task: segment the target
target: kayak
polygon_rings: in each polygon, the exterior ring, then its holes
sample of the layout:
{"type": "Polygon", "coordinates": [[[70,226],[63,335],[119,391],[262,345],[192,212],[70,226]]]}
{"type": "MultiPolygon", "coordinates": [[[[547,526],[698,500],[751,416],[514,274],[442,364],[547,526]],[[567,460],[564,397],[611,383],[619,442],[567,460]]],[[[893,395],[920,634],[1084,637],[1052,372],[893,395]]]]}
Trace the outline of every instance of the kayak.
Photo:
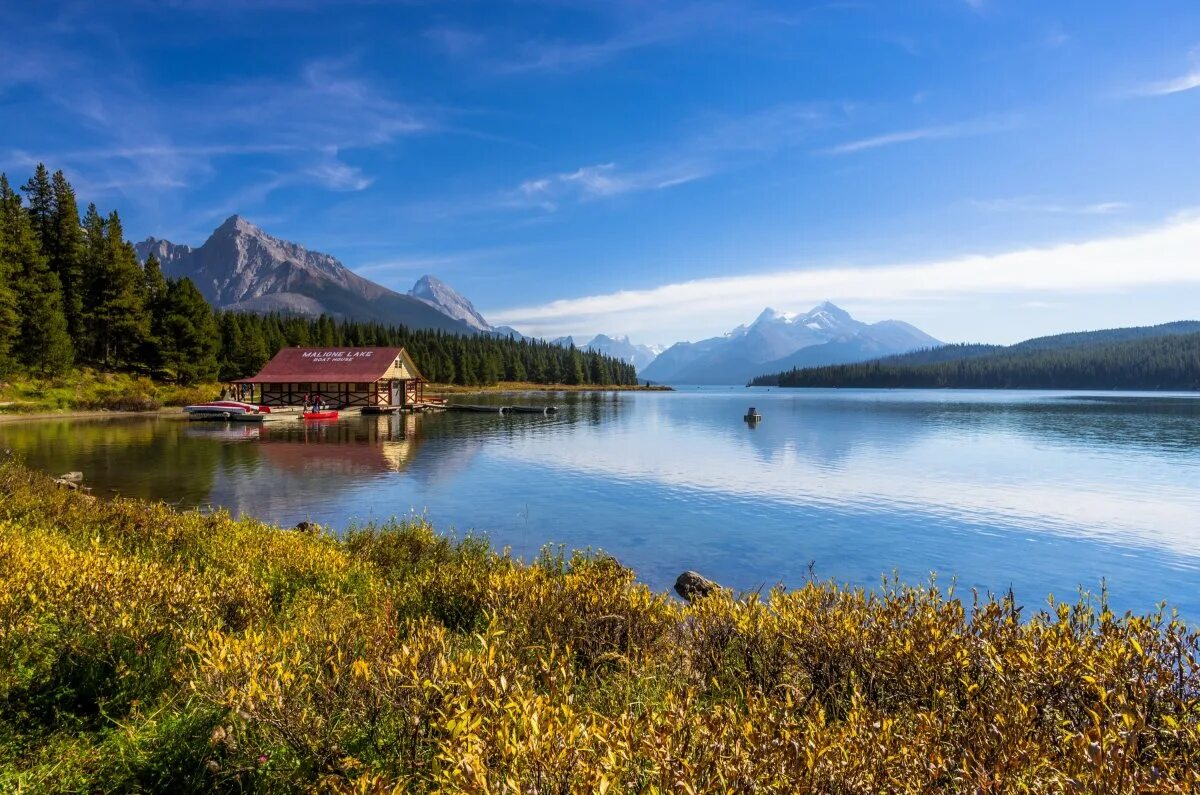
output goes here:
{"type": "Polygon", "coordinates": [[[336,420],[339,416],[339,412],[336,410],[329,410],[327,411],[320,411],[304,412],[302,415],[303,420],[307,421],[312,420],[336,420]]]}

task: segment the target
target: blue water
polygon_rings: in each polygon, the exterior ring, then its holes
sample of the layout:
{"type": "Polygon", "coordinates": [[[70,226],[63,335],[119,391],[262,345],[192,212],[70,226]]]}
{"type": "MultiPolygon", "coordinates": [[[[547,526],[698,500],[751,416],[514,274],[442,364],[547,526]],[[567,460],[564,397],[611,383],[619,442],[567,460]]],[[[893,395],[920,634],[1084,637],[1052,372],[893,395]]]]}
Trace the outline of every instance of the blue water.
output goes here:
{"type": "Polygon", "coordinates": [[[737,590],[803,582],[811,570],[818,577],[872,586],[893,573],[907,580],[956,580],[959,591],[1013,591],[1029,606],[1107,585],[1114,608],[1146,611],[1164,598],[1193,623],[1200,623],[1200,403],[1196,396],[1033,392],[774,390],[722,387],[673,392],[469,398],[472,402],[553,402],[562,410],[551,417],[465,414],[356,418],[314,427],[292,420],[257,427],[185,422],[163,417],[0,425],[0,445],[20,450],[30,464],[50,471],[81,470],[99,493],[113,491],[205,508],[219,506],[289,526],[305,518],[335,527],[423,512],[442,530],[486,533],[497,544],[527,557],[548,543],[605,549],[655,588],[668,589],[679,572],[690,567],[737,590]],[[755,428],[741,420],[750,404],[765,416],[755,428]]]}

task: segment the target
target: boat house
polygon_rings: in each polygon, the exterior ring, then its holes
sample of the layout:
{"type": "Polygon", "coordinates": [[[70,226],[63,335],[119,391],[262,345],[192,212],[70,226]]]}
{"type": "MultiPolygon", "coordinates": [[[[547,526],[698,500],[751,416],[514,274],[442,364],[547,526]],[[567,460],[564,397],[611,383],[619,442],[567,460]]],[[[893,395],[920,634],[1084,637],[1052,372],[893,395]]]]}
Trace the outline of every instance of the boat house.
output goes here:
{"type": "Polygon", "coordinates": [[[270,406],[297,406],[303,403],[306,395],[311,399],[319,398],[323,404],[342,408],[359,407],[366,409],[411,408],[424,402],[424,379],[403,347],[310,348],[290,347],[280,350],[257,375],[234,382],[250,386],[249,402],[270,406]]]}

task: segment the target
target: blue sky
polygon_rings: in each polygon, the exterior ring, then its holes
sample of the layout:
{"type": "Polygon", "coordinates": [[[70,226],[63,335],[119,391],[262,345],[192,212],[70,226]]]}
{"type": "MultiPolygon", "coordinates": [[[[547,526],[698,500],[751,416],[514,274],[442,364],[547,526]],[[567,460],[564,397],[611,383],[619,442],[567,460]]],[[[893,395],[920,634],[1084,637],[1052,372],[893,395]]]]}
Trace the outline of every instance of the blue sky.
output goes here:
{"type": "Polygon", "coordinates": [[[321,0],[191,0],[94,3],[0,2],[0,168],[22,182],[38,160],[66,171],[84,199],[123,213],[128,235],[196,244],[235,211],[277,235],[335,255],[364,276],[403,291],[422,273],[435,273],[472,299],[488,318],[537,334],[629,333],[636,341],[663,343],[718,334],[754,317],[764,305],[793,312],[830,298],[865,320],[904,318],[943,339],[1003,342],[1061,330],[1161,322],[1200,314],[1200,4],[1190,0],[1145,3],[1012,0],[929,0],[802,3],[527,0],[516,2],[325,2],[321,0]]]}

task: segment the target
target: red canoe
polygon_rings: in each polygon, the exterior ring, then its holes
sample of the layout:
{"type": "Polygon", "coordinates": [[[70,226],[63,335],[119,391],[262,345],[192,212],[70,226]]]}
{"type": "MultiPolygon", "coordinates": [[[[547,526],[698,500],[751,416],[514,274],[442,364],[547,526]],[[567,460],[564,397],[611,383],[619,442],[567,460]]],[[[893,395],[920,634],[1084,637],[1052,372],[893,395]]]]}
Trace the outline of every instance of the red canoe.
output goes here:
{"type": "Polygon", "coordinates": [[[331,411],[305,412],[301,415],[305,421],[312,420],[335,420],[339,418],[339,413],[336,409],[331,411]]]}

